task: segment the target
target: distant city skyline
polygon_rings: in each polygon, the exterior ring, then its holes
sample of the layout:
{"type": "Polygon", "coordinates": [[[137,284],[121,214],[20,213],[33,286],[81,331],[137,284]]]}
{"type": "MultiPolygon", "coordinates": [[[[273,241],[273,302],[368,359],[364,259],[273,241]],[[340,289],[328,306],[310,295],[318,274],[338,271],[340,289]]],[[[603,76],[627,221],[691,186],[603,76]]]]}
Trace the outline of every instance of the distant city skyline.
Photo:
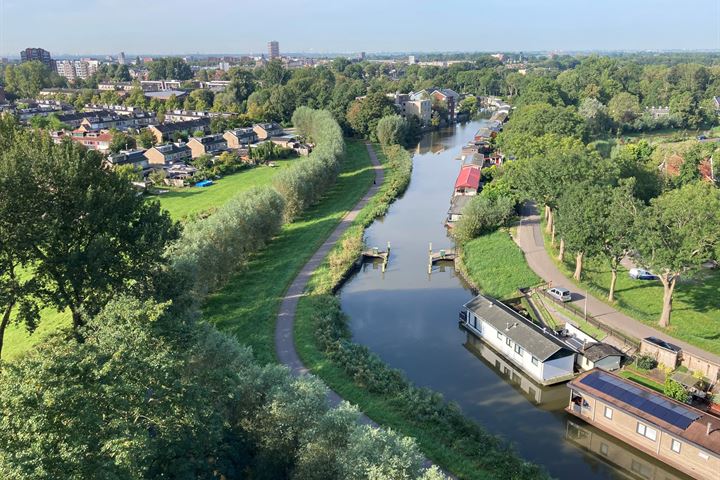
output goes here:
{"type": "Polygon", "coordinates": [[[122,50],[128,55],[213,54],[268,53],[268,42],[275,40],[280,43],[280,52],[303,52],[308,54],[366,52],[506,51],[720,50],[720,3],[716,0],[698,0],[678,6],[677,2],[669,0],[607,0],[602,2],[587,0],[520,0],[473,2],[469,0],[451,0],[441,3],[418,0],[398,0],[394,2],[367,0],[360,4],[306,0],[274,0],[272,14],[260,2],[235,2],[228,0],[207,0],[202,3],[186,0],[160,2],[99,0],[59,5],[48,0],[0,0],[0,56],[16,57],[26,47],[39,47],[50,51],[53,57],[68,55],[118,55],[122,50]]]}

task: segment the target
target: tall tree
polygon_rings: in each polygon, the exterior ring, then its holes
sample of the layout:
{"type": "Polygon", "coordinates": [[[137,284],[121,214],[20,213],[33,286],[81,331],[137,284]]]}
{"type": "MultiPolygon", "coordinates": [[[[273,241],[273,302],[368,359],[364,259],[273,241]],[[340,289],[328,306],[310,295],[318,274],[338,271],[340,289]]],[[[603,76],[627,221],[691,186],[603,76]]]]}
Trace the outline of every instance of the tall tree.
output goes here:
{"type": "Polygon", "coordinates": [[[664,288],[662,313],[659,320],[659,325],[666,328],[670,325],[674,292],[679,278],[683,275],[692,275],[704,262],[713,257],[720,238],[720,190],[704,182],[695,182],[667,192],[653,200],[643,216],[637,238],[637,246],[643,265],[649,268],[659,276],[664,288]]]}
{"type": "Polygon", "coordinates": [[[162,266],[161,253],[168,242],[177,236],[178,231],[166,212],[161,212],[158,202],[148,202],[138,195],[126,180],[103,168],[101,155],[69,141],[56,146],[50,138],[41,135],[27,134],[18,139],[0,157],[4,170],[2,190],[16,192],[8,198],[2,223],[13,224],[18,239],[31,252],[28,260],[33,278],[38,284],[38,298],[61,311],[67,308],[71,311],[76,333],[86,317],[97,313],[119,290],[145,295],[151,294],[155,277],[162,266]]]}

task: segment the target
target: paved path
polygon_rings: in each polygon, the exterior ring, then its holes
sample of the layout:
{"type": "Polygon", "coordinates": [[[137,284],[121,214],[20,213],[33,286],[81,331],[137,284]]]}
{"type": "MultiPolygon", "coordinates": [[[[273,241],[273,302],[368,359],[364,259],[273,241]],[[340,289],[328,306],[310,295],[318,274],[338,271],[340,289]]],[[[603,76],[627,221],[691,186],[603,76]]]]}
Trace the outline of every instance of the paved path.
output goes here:
{"type": "MultiPolygon", "coordinates": [[[[556,286],[574,286],[573,282],[561,272],[545,249],[541,230],[540,217],[534,204],[528,203],[523,206],[521,221],[516,240],[525,255],[527,262],[533,271],[546,281],[556,286]]],[[[587,295],[587,311],[598,320],[613,328],[633,337],[640,339],[650,336],[661,338],[679,346],[684,350],[707,360],[720,364],[720,356],[705,351],[680,340],[671,337],[618,311],[592,295],[587,295]]],[[[585,296],[573,293],[574,304],[580,308],[584,308],[585,296]]]]}
{"type": "MultiPolygon", "coordinates": [[[[309,373],[308,369],[303,364],[296,350],[293,335],[295,316],[299,299],[304,293],[308,283],[313,273],[321,264],[328,253],[343,234],[350,226],[361,210],[375,194],[384,180],[384,172],[374,150],[370,144],[366,144],[375,175],[374,183],[367,192],[343,218],[335,229],[300,271],[287,290],[281,304],[277,319],[275,335],[275,346],[278,359],[281,363],[289,367],[292,373],[297,376],[309,373]]],[[[343,399],[335,392],[330,390],[328,395],[330,404],[336,407],[343,399]]],[[[364,423],[375,425],[370,419],[363,415],[360,420],[364,423]]]]}

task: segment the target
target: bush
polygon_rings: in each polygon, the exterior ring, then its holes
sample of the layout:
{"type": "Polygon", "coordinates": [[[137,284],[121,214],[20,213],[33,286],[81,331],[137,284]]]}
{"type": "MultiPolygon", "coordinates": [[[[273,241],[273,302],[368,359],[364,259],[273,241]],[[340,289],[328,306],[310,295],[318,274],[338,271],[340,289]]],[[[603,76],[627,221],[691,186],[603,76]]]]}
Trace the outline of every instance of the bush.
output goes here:
{"type": "Polygon", "coordinates": [[[657,362],[655,358],[648,354],[644,354],[638,356],[636,360],[636,364],[638,368],[645,370],[649,370],[653,369],[657,366],[657,362]]]}
{"type": "Polygon", "coordinates": [[[514,213],[515,202],[511,197],[501,196],[494,197],[488,196],[481,195],[473,197],[468,204],[463,208],[462,216],[454,227],[452,232],[453,236],[458,243],[462,244],[478,236],[483,233],[494,230],[503,225],[512,217],[514,213]]]}
{"type": "Polygon", "coordinates": [[[669,397],[684,403],[688,401],[689,397],[689,394],[683,385],[676,381],[668,377],[665,382],[664,387],[664,394],[669,397]]]}
{"type": "Polygon", "coordinates": [[[181,238],[167,250],[166,255],[175,270],[186,275],[192,283],[192,294],[199,298],[220,286],[248,260],[249,256],[264,246],[279,230],[282,224],[284,202],[282,197],[271,188],[253,188],[238,195],[209,217],[186,224],[181,238]]]}
{"type": "Polygon", "coordinates": [[[409,127],[408,123],[405,119],[398,115],[389,115],[380,119],[377,126],[377,138],[381,145],[388,146],[398,144],[405,144],[407,138],[409,127]]]}

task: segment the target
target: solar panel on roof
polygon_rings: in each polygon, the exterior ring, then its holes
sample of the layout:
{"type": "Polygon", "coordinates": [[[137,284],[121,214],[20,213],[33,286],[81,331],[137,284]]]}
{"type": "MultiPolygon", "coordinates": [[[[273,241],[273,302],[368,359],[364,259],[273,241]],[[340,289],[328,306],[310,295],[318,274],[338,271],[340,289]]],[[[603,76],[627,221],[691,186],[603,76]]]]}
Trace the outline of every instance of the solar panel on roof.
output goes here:
{"type": "Polygon", "coordinates": [[[593,388],[648,414],[684,430],[699,416],[696,412],[656,395],[629,384],[625,380],[603,373],[605,372],[595,371],[581,379],[580,383],[593,388]]]}

